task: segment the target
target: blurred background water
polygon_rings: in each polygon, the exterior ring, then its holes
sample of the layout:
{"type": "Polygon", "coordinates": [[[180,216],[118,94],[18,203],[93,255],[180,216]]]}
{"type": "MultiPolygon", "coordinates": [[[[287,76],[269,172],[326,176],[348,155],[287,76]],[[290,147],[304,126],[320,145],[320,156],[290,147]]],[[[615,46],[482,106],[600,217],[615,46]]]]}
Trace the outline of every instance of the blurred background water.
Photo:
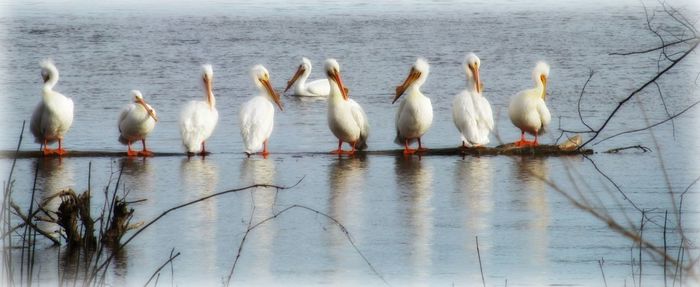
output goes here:
{"type": "MultiPolygon", "coordinates": [[[[321,78],[324,58],[337,58],[350,95],[366,109],[371,125],[369,144],[371,150],[399,148],[393,144],[395,105],[391,105],[394,87],[402,82],[416,57],[425,57],[433,66],[423,92],[431,98],[436,118],[422,141],[430,148],[458,146],[459,136],[451,121],[451,98],[466,86],[462,61],[468,51],[479,54],[486,96],[492,104],[498,127],[491,144],[514,141],[520,135],[507,118],[507,101],[518,91],[532,86],[530,72],[537,60],[546,60],[551,66],[547,100],[553,115],[552,126],[542,141],[553,142],[559,135],[557,128],[581,129],[576,109],[579,93],[591,68],[596,72],[582,101],[582,113],[594,127],[600,125],[617,102],[655,74],[657,54],[617,57],[608,53],[638,50],[658,45],[658,40],[646,27],[643,5],[636,1],[557,2],[363,1],[246,2],[130,1],[95,3],[87,1],[0,2],[0,79],[2,127],[0,150],[14,149],[21,125],[41,97],[40,59],[52,57],[62,75],[55,89],[75,100],[75,121],[64,142],[68,150],[125,150],[118,142],[116,122],[121,107],[130,102],[130,89],[140,89],[161,119],[149,139],[149,147],[158,152],[182,152],[177,123],[180,107],[189,100],[203,98],[199,66],[210,62],[214,68],[214,90],[221,119],[207,146],[214,154],[206,159],[178,157],[140,159],[106,158],[26,159],[17,162],[14,200],[27,206],[35,169],[39,169],[39,197],[47,197],[65,188],[87,189],[88,163],[93,163],[92,188],[102,188],[123,163],[124,181],[131,199],[148,199],[136,205],[136,220],[147,220],[174,205],[222,190],[257,183],[292,184],[305,177],[295,189],[276,192],[262,189],[229,195],[171,214],[131,243],[110,276],[115,285],[142,285],[174,248],[183,253],[175,262],[175,282],[219,284],[228,274],[252,210],[255,222],[296,203],[323,211],[343,223],[360,250],[391,285],[476,285],[481,280],[474,239],[477,235],[488,285],[531,286],[563,284],[602,285],[598,260],[604,257],[607,281],[620,285],[630,282],[630,242],[571,204],[537,177],[545,177],[570,190],[585,182],[584,195],[601,198],[600,206],[619,218],[640,216],[586,160],[580,157],[546,158],[514,157],[404,157],[382,156],[347,158],[296,153],[330,151],[336,142],[326,125],[326,100],[283,97],[285,112],[277,112],[269,159],[244,157],[236,116],[241,103],[256,93],[248,69],[259,62],[269,69],[273,85],[281,91],[305,55],[315,65],[310,79],[321,78]]],[[[247,284],[328,285],[382,284],[335,225],[317,214],[297,209],[255,230],[248,238],[234,281],[247,284]]],[[[674,192],[682,191],[700,172],[696,164],[698,112],[693,111],[654,130],[657,148],[648,132],[624,136],[593,146],[597,151],[637,144],[653,147],[652,153],[596,154],[590,158],[619,184],[633,202],[653,213],[656,222],[663,222],[663,211],[672,208],[658,158],[662,157],[674,192]]],[[[669,111],[674,114],[698,99],[696,53],[660,81],[669,111]]],[[[617,114],[605,135],[654,123],[667,117],[653,88],[617,114]]],[[[54,271],[40,277],[49,282],[56,279],[56,247],[38,249],[43,268],[54,271]]],[[[684,204],[689,218],[697,217],[696,188],[684,204]]],[[[699,13],[694,2],[671,3],[692,17],[699,13]]],[[[662,268],[645,268],[645,280],[659,283],[662,268]]],[[[39,149],[28,135],[20,148],[24,150],[39,149]]],[[[3,158],[0,176],[5,179],[11,162],[3,158]]],[[[660,243],[659,227],[652,224],[650,237],[660,243]]],[[[688,220],[690,235],[697,237],[697,223],[688,220]]]]}

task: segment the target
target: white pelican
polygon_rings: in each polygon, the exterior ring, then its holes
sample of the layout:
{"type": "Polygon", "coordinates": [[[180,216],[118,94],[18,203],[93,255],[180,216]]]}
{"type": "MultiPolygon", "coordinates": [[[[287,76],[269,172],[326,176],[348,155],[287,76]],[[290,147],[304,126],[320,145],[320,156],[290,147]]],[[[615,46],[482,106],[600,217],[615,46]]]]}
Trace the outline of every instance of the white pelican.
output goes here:
{"type": "Polygon", "coordinates": [[[42,144],[42,150],[44,155],[56,154],[61,155],[67,153],[62,147],[62,142],[64,135],[69,129],[72,124],[74,107],[73,101],[69,98],[52,90],[59,78],[59,72],[51,60],[48,59],[41,62],[42,69],[41,73],[44,83],[42,91],[42,99],[35,108],[30,123],[30,129],[35,138],[36,142],[42,144]],[[58,149],[49,149],[47,145],[58,140],[58,149]]]}
{"type": "Polygon", "coordinates": [[[294,86],[293,95],[297,96],[318,97],[327,97],[330,92],[330,85],[328,79],[320,79],[308,82],[306,82],[311,72],[312,68],[311,62],[306,58],[304,57],[296,72],[293,76],[291,80],[287,82],[287,86],[284,91],[285,92],[294,86]]]}
{"type": "Polygon", "coordinates": [[[140,155],[145,156],[151,156],[153,153],[146,148],[145,139],[148,134],[153,130],[158,119],[155,111],[150,105],[146,103],[140,91],[136,90],[133,90],[134,102],[127,105],[122,109],[119,119],[118,126],[120,133],[119,141],[123,144],[126,144],[128,148],[127,155],[132,156],[140,155]],[[137,152],[132,150],[131,147],[132,142],[136,141],[141,140],[142,144],[142,152],[137,152]]]}
{"type": "Polygon", "coordinates": [[[205,141],[212,133],[215,128],[218,121],[218,112],[215,106],[216,102],[212,89],[213,72],[211,64],[203,65],[203,74],[202,78],[205,90],[205,101],[192,101],[186,104],[181,112],[180,127],[183,143],[186,148],[188,154],[199,153],[202,155],[206,155],[205,141]]]}
{"type": "Polygon", "coordinates": [[[240,131],[245,147],[245,153],[249,156],[262,148],[262,156],[268,156],[268,140],[273,130],[275,109],[273,103],[283,110],[279,95],[275,92],[270,83],[269,73],[265,67],[261,65],[257,65],[252,68],[251,73],[254,83],[260,91],[259,95],[254,97],[242,105],[239,116],[240,126],[240,131]]]}
{"type": "Polygon", "coordinates": [[[430,99],[421,93],[420,88],[426,80],[429,73],[429,65],[423,58],[418,58],[412,67],[409,74],[401,86],[396,87],[396,94],[392,102],[394,103],[405,93],[407,94],[406,98],[401,103],[397,112],[396,119],[396,135],[395,142],[400,145],[404,145],[404,154],[411,154],[417,151],[409,148],[409,144],[414,140],[418,140],[418,151],[422,151],[426,150],[421,143],[421,136],[428,130],[432,123],[433,115],[432,107],[430,99]]]}
{"type": "Polygon", "coordinates": [[[463,147],[481,146],[489,143],[489,132],[494,129],[494,124],[491,106],[487,99],[482,94],[483,84],[480,80],[480,60],[475,54],[471,53],[466,56],[465,67],[467,82],[467,88],[454,97],[452,111],[454,123],[461,135],[463,147]]]}
{"type": "Polygon", "coordinates": [[[551,120],[551,116],[545,102],[547,81],[550,69],[548,64],[544,62],[538,62],[532,73],[533,80],[535,83],[535,88],[522,91],[513,97],[510,102],[509,111],[510,118],[513,124],[521,130],[521,137],[519,141],[515,142],[516,146],[538,146],[538,135],[543,133],[546,127],[551,120]],[[525,132],[534,135],[535,139],[531,142],[525,140],[525,132]]]}
{"type": "Polygon", "coordinates": [[[362,150],[367,148],[366,142],[369,131],[369,124],[365,113],[359,104],[349,98],[348,91],[345,87],[342,81],[338,62],[334,59],[328,59],[325,63],[325,68],[331,88],[329,95],[328,106],[328,123],[329,127],[333,133],[338,139],[338,149],[331,152],[337,154],[347,153],[353,155],[356,149],[362,150]],[[351,151],[344,152],[341,148],[343,142],[349,143],[352,147],[351,151]]]}

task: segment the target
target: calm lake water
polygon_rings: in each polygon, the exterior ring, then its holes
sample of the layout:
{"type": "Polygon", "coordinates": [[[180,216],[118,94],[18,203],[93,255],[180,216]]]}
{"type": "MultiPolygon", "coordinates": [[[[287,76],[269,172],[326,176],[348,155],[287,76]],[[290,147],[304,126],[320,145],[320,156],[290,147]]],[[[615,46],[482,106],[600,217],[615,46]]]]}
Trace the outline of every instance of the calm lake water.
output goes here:
{"type": "MultiPolygon", "coordinates": [[[[314,63],[311,79],[321,78],[324,58],[337,58],[350,95],[364,107],[371,123],[370,150],[393,149],[395,105],[391,105],[394,88],[404,79],[417,56],[425,57],[432,66],[424,91],[432,100],[436,119],[422,141],[431,148],[458,146],[459,136],[451,118],[451,98],[466,86],[461,62],[468,51],[481,56],[481,76],[497,122],[492,144],[514,141],[520,135],[507,118],[507,104],[513,93],[531,86],[530,72],[537,60],[547,60],[551,66],[548,102],[554,117],[550,132],[541,138],[544,143],[554,142],[559,135],[557,128],[582,129],[576,110],[578,95],[591,68],[596,72],[582,101],[582,113],[594,127],[600,125],[617,102],[655,74],[657,54],[616,57],[608,53],[656,47],[658,39],[647,30],[643,7],[637,1],[569,3],[451,2],[305,2],[294,5],[275,2],[249,3],[125,2],[121,5],[60,1],[54,2],[0,2],[4,14],[0,18],[0,79],[2,127],[1,150],[15,149],[20,128],[40,98],[40,60],[52,56],[62,76],[56,89],[75,100],[75,121],[64,142],[68,150],[121,151],[116,123],[120,108],[129,102],[131,89],[140,89],[161,119],[149,139],[150,148],[159,152],[182,152],[176,117],[185,102],[204,97],[200,82],[200,64],[212,63],[220,121],[207,146],[214,153],[207,158],[165,157],[142,159],[105,158],[25,159],[16,162],[14,201],[28,206],[34,172],[38,168],[38,197],[45,198],[65,188],[87,190],[88,165],[92,162],[92,188],[100,191],[123,164],[123,182],[131,200],[147,199],[134,205],[136,221],[148,221],[172,206],[220,191],[256,183],[301,184],[290,190],[259,189],[222,196],[172,213],[137,237],[110,271],[112,285],[142,285],[173,249],[183,254],[173,263],[175,285],[220,285],[229,273],[251,214],[254,223],[296,203],[331,215],[346,227],[355,245],[390,285],[472,286],[482,284],[474,237],[478,236],[485,281],[490,286],[572,285],[604,286],[597,260],[603,259],[607,284],[632,286],[631,243],[580,209],[539,179],[544,177],[574,194],[577,187],[597,207],[625,223],[625,215],[638,225],[639,213],[583,157],[413,157],[373,156],[350,158],[308,153],[330,151],[337,142],[326,126],[326,100],[283,97],[285,111],[276,113],[275,129],[270,141],[271,157],[244,157],[236,116],[241,104],[257,92],[249,76],[250,67],[261,62],[269,69],[273,85],[281,91],[304,55],[314,63]]],[[[384,285],[337,226],[323,216],[296,208],[250,232],[232,282],[244,285],[384,285]]],[[[679,194],[699,175],[696,109],[682,117],[648,132],[626,135],[591,147],[598,151],[639,144],[653,148],[651,153],[596,154],[590,157],[654,221],[645,226],[645,237],[660,245],[664,210],[673,208],[667,186],[679,194]],[[668,172],[669,184],[664,179],[660,159],[668,172]]],[[[700,98],[696,83],[698,57],[695,53],[660,81],[669,111],[674,114],[700,98]]],[[[604,135],[645,126],[666,118],[659,95],[647,91],[617,115],[604,135]]],[[[42,281],[56,281],[58,249],[45,244],[37,249],[42,281]]],[[[698,187],[691,189],[683,205],[688,237],[698,238],[698,187]]],[[[663,271],[645,254],[644,283],[660,285],[663,271]]],[[[6,179],[12,160],[0,158],[0,178],[6,179]]],[[[35,150],[40,147],[26,134],[21,150],[35,150]]],[[[699,14],[691,2],[677,2],[691,17],[699,14]]],[[[170,270],[161,275],[161,284],[171,284],[170,270]]],[[[677,250],[678,237],[670,236],[671,250],[677,250]]]]}

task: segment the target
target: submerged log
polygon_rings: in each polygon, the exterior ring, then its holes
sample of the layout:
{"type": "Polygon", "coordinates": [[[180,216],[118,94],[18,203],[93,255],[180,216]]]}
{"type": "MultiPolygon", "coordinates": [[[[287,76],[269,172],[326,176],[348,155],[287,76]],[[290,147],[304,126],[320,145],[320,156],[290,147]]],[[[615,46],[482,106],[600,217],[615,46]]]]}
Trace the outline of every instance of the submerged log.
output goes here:
{"type": "MultiPolygon", "coordinates": [[[[572,155],[593,154],[594,151],[590,149],[577,149],[581,142],[580,136],[576,136],[566,140],[563,144],[555,145],[548,145],[544,144],[532,147],[517,147],[512,143],[504,144],[494,147],[469,147],[431,148],[422,152],[418,152],[417,155],[424,156],[443,156],[456,155],[461,156],[470,155],[474,156],[487,155],[519,155],[542,156],[559,156],[572,155]]],[[[82,157],[127,157],[126,152],[104,151],[70,151],[61,158],[82,157]]],[[[394,149],[390,150],[380,150],[358,151],[356,155],[377,155],[394,156],[403,154],[403,149],[394,149]]],[[[319,152],[273,152],[273,154],[283,154],[295,156],[308,156],[331,155],[329,151],[323,151],[319,152]]],[[[38,151],[19,151],[16,157],[20,159],[33,158],[40,158],[45,156],[38,151]]],[[[154,152],[152,157],[167,157],[180,156],[187,157],[187,153],[159,152],[154,152]]],[[[15,158],[15,151],[0,151],[0,158],[15,158]]],[[[245,154],[241,152],[218,152],[212,154],[245,154]]],[[[48,157],[58,157],[53,154],[48,157]]],[[[200,156],[195,154],[193,157],[200,156]]],[[[208,152],[207,155],[213,155],[208,152]]]]}

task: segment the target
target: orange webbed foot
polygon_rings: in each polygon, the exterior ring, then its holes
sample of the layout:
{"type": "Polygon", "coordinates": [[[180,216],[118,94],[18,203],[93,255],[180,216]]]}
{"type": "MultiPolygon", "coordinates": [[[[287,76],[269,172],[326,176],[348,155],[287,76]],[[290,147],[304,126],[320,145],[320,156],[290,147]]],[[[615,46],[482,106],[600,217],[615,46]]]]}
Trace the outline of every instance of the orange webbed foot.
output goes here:
{"type": "Polygon", "coordinates": [[[132,150],[128,150],[127,152],[127,156],[132,157],[139,155],[139,152],[132,150]]]}
{"type": "Polygon", "coordinates": [[[54,153],[60,156],[64,155],[68,153],[67,150],[63,149],[64,148],[60,148],[56,150],[55,151],[54,153]]]}
{"type": "Polygon", "coordinates": [[[410,155],[415,153],[417,151],[414,149],[404,149],[403,152],[404,155],[410,155]]]}
{"type": "Polygon", "coordinates": [[[149,157],[153,156],[153,152],[149,150],[143,150],[139,152],[138,151],[137,155],[145,157],[149,157]]]}

